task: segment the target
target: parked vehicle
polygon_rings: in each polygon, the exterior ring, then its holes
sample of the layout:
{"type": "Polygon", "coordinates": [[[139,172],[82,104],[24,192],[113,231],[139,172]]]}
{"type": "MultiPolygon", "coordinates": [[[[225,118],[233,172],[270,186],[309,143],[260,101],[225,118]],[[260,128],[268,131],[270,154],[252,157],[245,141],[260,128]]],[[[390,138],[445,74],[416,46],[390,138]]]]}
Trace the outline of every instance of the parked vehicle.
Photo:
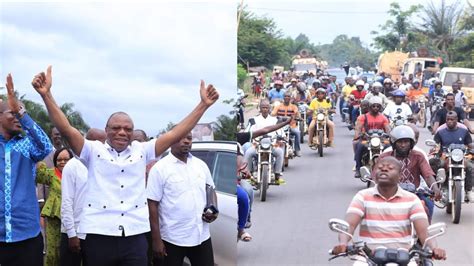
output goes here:
{"type": "Polygon", "coordinates": [[[231,174],[236,172],[237,142],[221,141],[199,141],[192,144],[191,154],[204,161],[208,165],[215,184],[218,201],[219,216],[214,222],[210,224],[210,229],[214,253],[215,263],[219,265],[237,265],[237,248],[235,241],[236,230],[231,230],[236,228],[238,216],[237,208],[236,187],[236,174],[231,174]]]}

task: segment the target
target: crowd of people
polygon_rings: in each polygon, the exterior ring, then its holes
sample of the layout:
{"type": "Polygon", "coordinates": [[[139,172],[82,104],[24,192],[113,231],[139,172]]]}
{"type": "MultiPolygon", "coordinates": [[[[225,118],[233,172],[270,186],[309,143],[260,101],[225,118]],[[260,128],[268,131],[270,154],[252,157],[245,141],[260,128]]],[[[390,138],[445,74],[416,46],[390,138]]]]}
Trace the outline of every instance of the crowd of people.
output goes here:
{"type": "Polygon", "coordinates": [[[208,225],[216,219],[218,213],[209,208],[207,199],[210,195],[216,199],[213,180],[208,167],[202,160],[191,155],[192,130],[207,109],[217,101],[219,94],[212,85],[200,84],[200,102],[184,119],[169,131],[156,138],[149,139],[144,131],[135,129],[133,121],[127,113],[115,112],[107,119],[105,130],[90,129],[85,136],[72,126],[55,101],[52,91],[52,72],[51,67],[33,77],[32,86],[42,98],[54,127],[51,134],[52,144],[47,134],[28,114],[22,102],[16,99],[12,75],[7,76],[7,100],[0,102],[0,142],[3,156],[0,179],[0,265],[117,265],[182,265],[185,256],[194,265],[214,265],[213,249],[208,225]],[[44,224],[44,240],[41,230],[44,224]],[[169,149],[169,154],[161,157],[169,149]]]}

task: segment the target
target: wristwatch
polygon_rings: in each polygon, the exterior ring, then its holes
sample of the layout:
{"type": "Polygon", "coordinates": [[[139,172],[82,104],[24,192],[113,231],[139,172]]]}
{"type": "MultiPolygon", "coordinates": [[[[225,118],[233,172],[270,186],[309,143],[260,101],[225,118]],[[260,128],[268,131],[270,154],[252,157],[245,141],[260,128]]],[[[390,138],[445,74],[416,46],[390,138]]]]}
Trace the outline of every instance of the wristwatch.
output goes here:
{"type": "Polygon", "coordinates": [[[19,119],[23,118],[24,114],[26,113],[26,109],[21,105],[20,106],[18,113],[15,114],[15,116],[19,119]]]}

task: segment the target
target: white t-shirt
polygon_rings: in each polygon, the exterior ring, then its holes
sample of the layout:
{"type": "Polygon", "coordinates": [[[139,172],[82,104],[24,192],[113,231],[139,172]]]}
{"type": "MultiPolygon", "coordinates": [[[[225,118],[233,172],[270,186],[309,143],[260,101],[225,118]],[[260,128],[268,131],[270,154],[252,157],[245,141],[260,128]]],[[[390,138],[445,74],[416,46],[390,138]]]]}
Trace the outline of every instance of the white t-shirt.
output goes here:
{"type": "Polygon", "coordinates": [[[409,105],[403,102],[402,101],[401,105],[397,105],[393,102],[389,102],[385,108],[383,112],[383,114],[387,116],[391,119],[400,116],[405,119],[410,115],[412,115],[412,111],[409,105]]]}

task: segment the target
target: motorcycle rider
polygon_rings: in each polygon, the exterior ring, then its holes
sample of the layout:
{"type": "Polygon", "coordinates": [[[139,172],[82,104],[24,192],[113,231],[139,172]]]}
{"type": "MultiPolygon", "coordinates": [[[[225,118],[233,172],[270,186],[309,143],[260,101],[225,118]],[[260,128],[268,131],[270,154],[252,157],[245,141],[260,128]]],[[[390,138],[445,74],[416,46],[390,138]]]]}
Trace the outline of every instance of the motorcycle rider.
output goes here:
{"type": "MultiPolygon", "coordinates": [[[[472,143],[472,138],[467,129],[462,128],[458,126],[458,114],[453,111],[448,111],[446,118],[446,123],[447,127],[439,130],[434,137],[434,141],[439,144],[443,148],[439,150],[441,152],[451,144],[463,144],[467,146],[472,143]]],[[[474,193],[472,192],[473,164],[471,160],[464,160],[465,164],[465,183],[466,201],[474,202],[474,193]]],[[[436,170],[440,167],[446,167],[447,161],[441,155],[440,158],[434,158],[430,159],[430,165],[436,170]]]]}
{"type": "Polygon", "coordinates": [[[429,91],[429,95],[430,103],[432,103],[435,97],[443,98],[445,95],[446,94],[442,86],[442,82],[438,79],[434,81],[433,86],[429,91]]]}
{"type": "Polygon", "coordinates": [[[315,73],[312,71],[310,71],[308,75],[310,76],[305,80],[307,86],[310,87],[316,79],[315,77],[315,73]]]}
{"type": "Polygon", "coordinates": [[[311,98],[310,94],[306,88],[306,87],[305,83],[301,82],[300,81],[297,85],[297,90],[295,91],[291,94],[292,102],[297,103],[303,102],[309,104],[311,100],[311,98]]]}
{"type": "MultiPolygon", "coordinates": [[[[402,189],[399,185],[400,174],[402,167],[401,163],[396,159],[390,156],[379,160],[376,165],[375,174],[375,179],[377,184],[373,187],[359,191],[354,197],[347,210],[345,220],[350,225],[348,233],[352,235],[359,224],[361,225],[359,233],[359,240],[365,242],[369,248],[373,249],[377,247],[384,246],[388,248],[403,248],[407,250],[411,249],[412,236],[411,238],[412,223],[421,244],[424,244],[428,236],[427,228],[429,224],[421,202],[416,196],[402,189]]],[[[333,248],[332,253],[336,255],[347,251],[347,245],[351,239],[346,234],[339,234],[339,244],[333,248]]],[[[430,241],[426,244],[432,251],[434,259],[446,259],[446,251],[437,247],[435,241],[430,241]]]]}
{"type": "Polygon", "coordinates": [[[381,83],[379,82],[374,82],[372,86],[372,91],[368,93],[367,94],[364,98],[366,100],[370,100],[373,96],[378,97],[382,99],[382,103],[383,107],[387,106],[387,105],[389,102],[388,98],[383,94],[382,95],[381,91],[383,87],[381,83]]]}
{"type": "Polygon", "coordinates": [[[296,78],[292,78],[289,85],[287,85],[286,90],[288,92],[290,92],[290,95],[295,91],[297,90],[297,86],[298,80],[296,78]]]}
{"type": "Polygon", "coordinates": [[[406,92],[407,90],[408,92],[409,86],[408,79],[406,77],[402,77],[401,82],[403,82],[399,85],[399,89],[400,89],[406,92]]]}
{"type": "Polygon", "coordinates": [[[407,96],[409,103],[413,113],[418,114],[419,110],[418,102],[417,101],[419,98],[420,97],[424,96],[424,93],[420,85],[420,81],[416,79],[416,80],[413,81],[412,85],[408,91],[406,96],[407,96]]]}
{"type": "MultiPolygon", "coordinates": [[[[415,185],[415,188],[419,188],[422,176],[429,188],[435,181],[435,174],[430,166],[429,162],[426,159],[424,154],[414,149],[416,144],[416,138],[415,133],[411,127],[407,125],[401,125],[394,128],[390,133],[390,143],[392,147],[391,151],[384,152],[379,158],[380,159],[385,157],[392,156],[401,162],[402,168],[400,174],[400,183],[411,183],[415,185]]],[[[420,195],[420,200],[424,201],[428,209],[428,219],[431,221],[434,205],[433,201],[428,197],[420,195]]],[[[441,198],[441,193],[437,185],[432,187],[435,194],[435,199],[440,200],[441,198]]]]}
{"type": "Polygon", "coordinates": [[[386,97],[390,97],[393,90],[392,85],[393,85],[393,81],[389,78],[385,78],[383,82],[383,93],[386,97]]]}
{"type": "Polygon", "coordinates": [[[309,126],[308,131],[309,136],[308,143],[310,148],[314,147],[315,144],[313,142],[314,133],[317,121],[317,113],[319,109],[324,109],[326,116],[326,123],[328,130],[328,146],[333,146],[334,136],[334,123],[329,119],[329,115],[335,112],[335,111],[331,104],[329,99],[326,96],[326,92],[324,88],[319,88],[316,93],[317,98],[312,100],[308,109],[308,116],[312,116],[312,120],[309,126]]]}
{"type": "Polygon", "coordinates": [[[283,101],[283,98],[285,91],[283,88],[283,82],[280,80],[276,80],[274,83],[274,88],[269,91],[268,94],[268,98],[270,102],[271,103],[277,100],[283,101]]]}
{"type": "Polygon", "coordinates": [[[356,123],[354,139],[352,140],[356,141],[354,150],[355,154],[354,158],[356,162],[355,174],[354,177],[357,178],[361,177],[359,170],[362,165],[362,159],[365,152],[367,152],[367,148],[361,141],[362,133],[365,133],[372,129],[380,129],[384,130],[387,135],[390,131],[389,120],[380,112],[382,107],[382,100],[378,97],[372,97],[369,103],[369,113],[359,116],[356,123]]]}
{"type": "MultiPolygon", "coordinates": [[[[291,96],[289,92],[284,93],[284,99],[283,104],[281,104],[275,108],[273,110],[271,114],[273,116],[286,117],[290,118],[291,117],[298,117],[300,116],[297,105],[291,104],[291,96]]],[[[296,120],[293,120],[290,124],[290,135],[296,136],[295,137],[295,144],[294,142],[295,150],[295,155],[299,157],[301,156],[300,149],[300,137],[301,135],[299,130],[297,124],[296,120]]]]}
{"type": "Polygon", "coordinates": [[[446,123],[447,115],[448,111],[453,111],[458,114],[457,115],[458,122],[462,123],[469,131],[469,132],[474,133],[474,131],[471,126],[469,120],[465,118],[465,113],[463,109],[458,107],[455,107],[455,98],[454,94],[450,93],[448,93],[445,97],[445,106],[437,112],[436,111],[436,116],[434,118],[434,125],[432,129],[432,134],[436,133],[439,127],[446,123]]]}
{"type": "Polygon", "coordinates": [[[394,101],[389,103],[385,108],[383,112],[383,114],[387,116],[390,120],[394,120],[398,118],[399,117],[401,117],[401,119],[407,121],[408,117],[412,116],[412,111],[409,105],[404,102],[405,96],[405,92],[401,90],[397,90],[392,93],[394,101]]]}
{"type": "Polygon", "coordinates": [[[461,108],[466,105],[467,105],[467,98],[464,93],[465,92],[461,91],[461,83],[458,81],[452,84],[453,93],[455,96],[455,107],[457,107],[461,108]]]}
{"type": "MultiPolygon", "coordinates": [[[[256,124],[252,126],[251,130],[255,131],[278,123],[278,119],[276,117],[270,116],[270,103],[265,99],[260,102],[260,114],[254,118],[256,124]]],[[[283,178],[281,178],[281,173],[283,165],[284,155],[283,149],[279,147],[272,147],[272,153],[275,158],[275,168],[274,166],[275,180],[276,184],[283,184],[284,182],[283,178]]],[[[256,150],[254,146],[250,146],[245,152],[244,158],[247,163],[248,170],[252,173],[253,169],[252,170],[253,165],[252,161],[256,154],[256,150]]],[[[272,137],[276,137],[276,132],[272,132],[268,134],[272,137]]]]}
{"type": "Polygon", "coordinates": [[[342,111],[343,109],[344,108],[348,106],[349,96],[353,90],[356,90],[355,83],[355,81],[351,78],[353,77],[346,77],[345,80],[346,85],[342,88],[342,90],[340,98],[340,102],[339,107],[342,120],[342,122],[345,122],[346,118],[346,114],[342,111]]]}
{"type": "Polygon", "coordinates": [[[356,90],[354,90],[350,93],[350,97],[349,98],[351,103],[349,109],[350,109],[351,119],[352,124],[354,127],[356,119],[359,115],[359,106],[361,101],[363,100],[367,93],[368,92],[364,90],[364,85],[365,85],[364,81],[360,80],[359,80],[355,83],[356,87],[356,90]]]}

